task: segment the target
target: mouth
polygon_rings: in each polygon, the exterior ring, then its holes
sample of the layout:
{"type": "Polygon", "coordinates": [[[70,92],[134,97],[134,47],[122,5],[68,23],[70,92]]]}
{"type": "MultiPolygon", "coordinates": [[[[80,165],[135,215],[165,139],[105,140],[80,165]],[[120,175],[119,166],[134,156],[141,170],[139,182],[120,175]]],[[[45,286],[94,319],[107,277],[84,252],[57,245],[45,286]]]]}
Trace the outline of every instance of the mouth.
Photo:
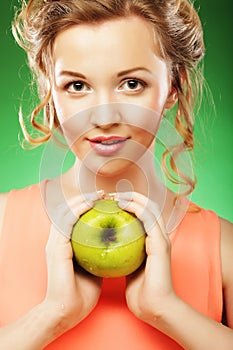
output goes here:
{"type": "Polygon", "coordinates": [[[92,148],[99,154],[105,156],[112,155],[117,152],[121,150],[124,146],[128,139],[127,137],[112,136],[108,137],[103,136],[99,136],[91,139],[88,139],[92,148]]]}

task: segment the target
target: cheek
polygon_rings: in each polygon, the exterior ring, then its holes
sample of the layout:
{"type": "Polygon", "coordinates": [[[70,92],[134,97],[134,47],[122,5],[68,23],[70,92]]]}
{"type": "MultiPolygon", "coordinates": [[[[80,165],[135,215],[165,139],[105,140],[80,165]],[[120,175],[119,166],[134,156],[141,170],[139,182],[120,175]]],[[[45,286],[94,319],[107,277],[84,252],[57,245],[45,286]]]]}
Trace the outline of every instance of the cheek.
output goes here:
{"type": "Polygon", "coordinates": [[[170,88],[170,84],[168,80],[163,76],[159,77],[158,76],[158,80],[154,82],[152,87],[148,92],[148,93],[145,97],[146,104],[148,108],[152,110],[156,113],[161,116],[163,114],[165,107],[169,94],[170,88]]]}
{"type": "Polygon", "coordinates": [[[69,119],[80,111],[80,103],[76,103],[78,102],[71,98],[70,98],[65,94],[64,93],[60,93],[56,90],[52,90],[52,97],[54,102],[54,106],[60,123],[64,123],[69,119]]]}
{"type": "MultiPolygon", "coordinates": [[[[156,135],[156,133],[153,134],[153,133],[145,131],[145,129],[143,129],[135,128],[134,131],[135,135],[134,140],[139,144],[137,145],[142,145],[139,147],[142,147],[143,153],[150,148],[150,147],[155,139],[156,135]]],[[[138,151],[140,154],[139,150],[138,151]]]]}
{"type": "Polygon", "coordinates": [[[138,137],[142,138],[149,137],[154,137],[156,134],[158,130],[161,119],[161,113],[157,113],[153,107],[149,108],[148,106],[144,107],[140,105],[123,105],[121,106],[121,110],[120,112],[122,116],[124,116],[125,123],[132,127],[133,127],[137,128],[135,130],[138,136],[138,137]]]}
{"type": "Polygon", "coordinates": [[[66,120],[62,122],[60,120],[61,124],[61,127],[65,138],[70,148],[72,148],[85,138],[85,135],[92,129],[88,121],[89,119],[89,111],[82,111],[84,112],[79,112],[70,117],[66,120]]]}
{"type": "Polygon", "coordinates": [[[149,108],[155,111],[156,114],[160,116],[163,115],[167,98],[167,89],[164,91],[155,91],[152,98],[150,99],[149,104],[149,108]]]}
{"type": "Polygon", "coordinates": [[[73,148],[73,145],[77,143],[82,137],[90,128],[89,121],[90,117],[89,114],[90,114],[89,110],[82,109],[79,103],[73,99],[69,98],[63,93],[59,93],[56,89],[52,89],[52,96],[54,103],[54,105],[58,119],[60,125],[64,136],[70,148],[73,148]]]}
{"type": "Polygon", "coordinates": [[[65,105],[62,96],[60,96],[60,94],[55,91],[57,90],[52,89],[52,97],[54,104],[54,105],[56,112],[58,118],[60,123],[64,122],[66,113],[67,112],[64,107],[65,107],[65,105]]]}
{"type": "Polygon", "coordinates": [[[79,159],[83,161],[90,150],[82,143],[84,142],[79,142],[82,140],[77,140],[77,141],[73,143],[70,147],[71,150],[74,155],[79,159]]]}

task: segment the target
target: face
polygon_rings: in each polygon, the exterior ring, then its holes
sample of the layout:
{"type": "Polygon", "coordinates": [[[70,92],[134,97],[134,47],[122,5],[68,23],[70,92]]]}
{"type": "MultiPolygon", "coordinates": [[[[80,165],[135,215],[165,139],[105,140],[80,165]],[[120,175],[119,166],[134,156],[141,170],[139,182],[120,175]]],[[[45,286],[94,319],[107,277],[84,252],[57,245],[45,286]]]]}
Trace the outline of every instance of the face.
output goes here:
{"type": "Polygon", "coordinates": [[[132,17],[109,21],[96,25],[79,25],[71,27],[60,33],[55,39],[53,52],[54,74],[54,81],[52,89],[52,95],[58,118],[69,144],[76,156],[95,171],[107,176],[124,169],[131,164],[149,148],[154,139],[160,120],[165,108],[170,108],[175,102],[175,94],[171,87],[169,72],[166,62],[160,58],[156,37],[151,25],[139,17],[132,17]]]}

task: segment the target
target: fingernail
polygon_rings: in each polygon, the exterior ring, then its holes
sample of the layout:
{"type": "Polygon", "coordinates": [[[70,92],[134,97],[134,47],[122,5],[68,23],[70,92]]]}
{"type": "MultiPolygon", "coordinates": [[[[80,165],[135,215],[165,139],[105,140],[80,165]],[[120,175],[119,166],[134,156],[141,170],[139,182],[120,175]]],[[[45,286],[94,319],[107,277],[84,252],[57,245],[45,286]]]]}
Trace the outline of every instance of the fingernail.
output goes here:
{"type": "Polygon", "coordinates": [[[133,198],[133,193],[131,192],[118,192],[117,195],[118,199],[123,198],[125,199],[123,200],[131,201],[133,198]]]}
{"type": "Polygon", "coordinates": [[[105,193],[103,189],[101,189],[97,191],[97,193],[100,197],[104,197],[105,195],[105,193]]]}
{"type": "Polygon", "coordinates": [[[105,199],[114,200],[118,199],[117,198],[116,199],[117,195],[115,192],[111,192],[113,193],[109,193],[105,195],[105,199]]]}
{"type": "Polygon", "coordinates": [[[86,199],[85,202],[88,206],[93,207],[94,203],[91,199],[86,199]]]}
{"type": "Polygon", "coordinates": [[[118,205],[120,208],[125,209],[129,204],[129,202],[124,200],[118,200],[118,205]]]}

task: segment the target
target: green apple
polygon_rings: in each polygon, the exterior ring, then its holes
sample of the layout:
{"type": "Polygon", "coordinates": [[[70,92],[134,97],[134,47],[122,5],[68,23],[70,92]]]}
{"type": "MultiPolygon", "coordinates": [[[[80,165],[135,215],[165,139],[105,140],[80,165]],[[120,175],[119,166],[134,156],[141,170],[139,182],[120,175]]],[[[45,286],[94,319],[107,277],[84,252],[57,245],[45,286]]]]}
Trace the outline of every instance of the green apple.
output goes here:
{"type": "Polygon", "coordinates": [[[94,275],[101,277],[119,277],[128,275],[136,270],[143,262],[146,256],[145,249],[145,231],[141,221],[137,219],[135,215],[121,209],[114,200],[107,200],[106,199],[96,201],[94,207],[82,215],[74,226],[71,238],[71,242],[75,258],[78,264],[86,270],[94,275]]]}

